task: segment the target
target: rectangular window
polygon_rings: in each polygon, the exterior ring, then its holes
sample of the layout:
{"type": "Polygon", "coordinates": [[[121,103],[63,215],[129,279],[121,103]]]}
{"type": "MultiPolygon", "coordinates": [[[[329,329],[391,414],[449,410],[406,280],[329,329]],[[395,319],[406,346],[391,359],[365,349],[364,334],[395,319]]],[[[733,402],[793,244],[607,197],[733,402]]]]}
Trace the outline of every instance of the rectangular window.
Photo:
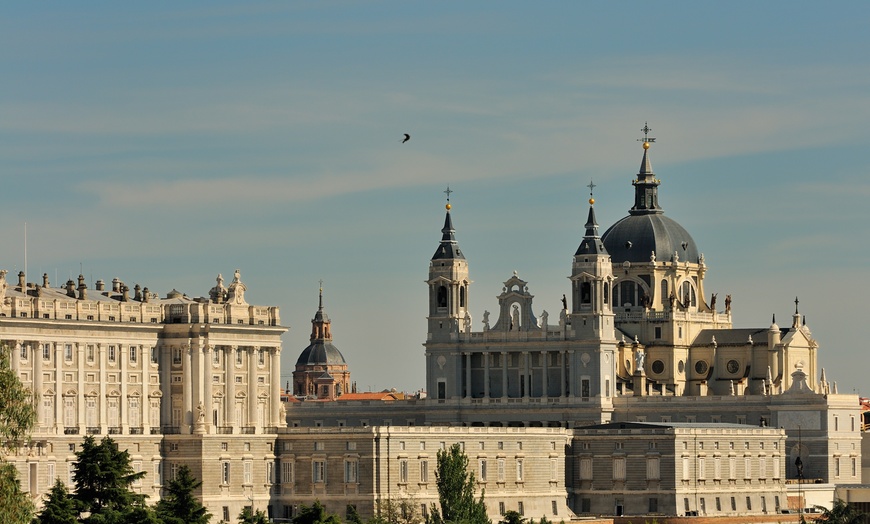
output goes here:
{"type": "Polygon", "coordinates": [[[170,464],[170,481],[176,480],[180,465],[177,463],[174,462],[170,464]]]}
{"type": "Polygon", "coordinates": [[[163,478],[162,461],[154,461],[154,483],[159,486],[163,484],[163,478]]]}
{"type": "Polygon", "coordinates": [[[750,496],[746,496],[746,505],[747,511],[751,511],[752,507],[751,501],[751,497],[750,496]]]}
{"type": "Polygon", "coordinates": [[[137,346],[130,346],[129,351],[129,357],[130,361],[132,364],[136,364],[138,360],[137,346]]]}
{"type": "Polygon", "coordinates": [[[27,360],[28,358],[28,348],[27,346],[22,344],[20,348],[20,359],[23,360],[27,360]]]}
{"type": "Polygon", "coordinates": [[[582,379],[581,382],[581,397],[587,400],[590,396],[590,380],[588,379],[582,379]]]}
{"type": "Polygon", "coordinates": [[[428,483],[428,461],[423,459],[420,463],[420,483],[428,483]]]}
{"type": "MultiPolygon", "coordinates": [[[[43,347],[43,359],[46,360],[50,360],[51,356],[51,345],[46,343],[43,347]]],[[[26,349],[23,350],[26,352],[26,349]]]]}
{"type": "Polygon", "coordinates": [[[65,344],[64,349],[64,357],[65,361],[70,362],[73,360],[73,348],[72,344],[65,344]]]}
{"type": "Polygon", "coordinates": [[[226,485],[230,484],[230,461],[222,461],[222,484],[226,485]]]}
{"type": "Polygon", "coordinates": [[[500,501],[499,504],[499,514],[503,516],[504,516],[506,512],[505,509],[505,503],[502,501],[500,501]]]}
{"type": "Polygon", "coordinates": [[[485,458],[479,460],[479,479],[482,483],[487,481],[487,461],[485,458]]]}
{"type": "Polygon", "coordinates": [[[284,484],[294,484],[294,463],[290,461],[281,461],[281,482],[284,484]]]}
{"type": "Polygon", "coordinates": [[[244,472],[243,470],[244,478],[244,484],[249,485],[253,483],[253,464],[251,460],[245,460],[244,463],[244,472]]]}
{"type": "Polygon", "coordinates": [[[660,457],[647,457],[647,480],[660,480],[660,457]]]}
{"type": "Polygon", "coordinates": [[[403,459],[399,463],[399,483],[407,483],[408,479],[408,461],[403,459]]]}
{"type": "Polygon", "coordinates": [[[237,349],[236,352],[236,365],[242,365],[243,359],[242,349],[237,349]]]}
{"type": "Polygon", "coordinates": [[[736,497],[732,497],[734,496],[730,497],[731,509],[732,511],[736,511],[737,508],[736,503],[736,497]]]}
{"type": "Polygon", "coordinates": [[[658,498],[654,497],[650,497],[649,499],[648,508],[648,512],[651,513],[657,513],[658,511],[658,498]]]}
{"type": "Polygon", "coordinates": [[[265,365],[265,350],[263,349],[259,349],[258,354],[258,363],[261,367],[265,365]]]}
{"type": "Polygon", "coordinates": [[[520,515],[524,515],[524,503],[521,501],[519,501],[518,504],[518,510],[517,510],[520,515]]]}
{"type": "Polygon", "coordinates": [[[151,363],[153,364],[157,364],[158,362],[158,351],[156,346],[152,346],[151,349],[151,363]]]}
{"type": "Polygon", "coordinates": [[[591,511],[591,499],[589,498],[584,498],[582,499],[581,500],[581,513],[590,513],[591,511]]]}
{"type": "Polygon", "coordinates": [[[517,459],[516,464],[516,481],[521,483],[524,479],[524,470],[523,459],[517,459]]]}
{"type": "Polygon", "coordinates": [[[505,461],[502,457],[497,460],[497,473],[499,482],[503,482],[505,477],[505,461]]]}
{"type": "Polygon", "coordinates": [[[748,480],[752,478],[751,472],[752,473],[751,457],[745,457],[744,460],[744,479],[748,480]]]}
{"type": "Polygon", "coordinates": [[[624,482],[626,478],[626,462],[625,457],[615,457],[613,460],[613,481],[624,482]]]}
{"type": "Polygon", "coordinates": [[[721,512],[721,500],[719,496],[715,497],[715,502],[716,510],[717,512],[721,512]]]}
{"type": "Polygon", "coordinates": [[[551,511],[554,516],[557,515],[558,515],[558,508],[557,501],[553,500],[551,502],[551,511]]]}
{"type": "Polygon", "coordinates": [[[326,483],[326,462],[322,460],[317,460],[312,462],[313,466],[313,470],[312,479],[314,483],[326,483]]]}
{"type": "Polygon", "coordinates": [[[580,460],[580,480],[592,480],[593,472],[593,461],[591,457],[582,457],[580,460]]]}
{"type": "Polygon", "coordinates": [[[116,346],[112,345],[108,345],[108,361],[111,362],[115,362],[116,360],[116,346]]]}
{"type": "Polygon", "coordinates": [[[214,349],[213,352],[213,364],[215,365],[219,365],[220,363],[220,352],[218,349],[214,349]]]}
{"type": "Polygon", "coordinates": [[[854,456],[851,459],[851,476],[855,477],[856,475],[857,477],[857,460],[854,456]]]}
{"type": "Polygon", "coordinates": [[[344,464],[345,483],[354,483],[358,482],[358,462],[355,460],[346,460],[344,464]]]}

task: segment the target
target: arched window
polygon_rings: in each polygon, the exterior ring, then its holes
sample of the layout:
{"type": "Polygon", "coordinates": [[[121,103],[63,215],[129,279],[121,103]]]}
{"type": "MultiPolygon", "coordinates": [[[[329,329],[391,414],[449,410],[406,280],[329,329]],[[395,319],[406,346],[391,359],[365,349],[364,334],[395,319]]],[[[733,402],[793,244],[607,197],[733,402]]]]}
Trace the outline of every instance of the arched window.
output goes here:
{"type": "Polygon", "coordinates": [[[667,300],[669,296],[668,287],[668,283],[666,279],[663,279],[660,284],[660,288],[661,292],[660,296],[662,304],[664,305],[665,301],[667,300]]]}
{"type": "Polygon", "coordinates": [[[608,304],[609,300],[610,288],[610,283],[611,282],[605,281],[603,285],[603,302],[604,304],[608,304]]]}
{"type": "Polygon", "coordinates": [[[626,307],[638,305],[637,294],[637,286],[635,282],[630,280],[626,280],[619,283],[616,290],[617,296],[617,305],[626,307]]]}
{"type": "Polygon", "coordinates": [[[439,286],[437,294],[437,306],[447,308],[447,287],[443,286],[439,286]]]}
{"type": "Polygon", "coordinates": [[[466,307],[466,288],[464,285],[460,287],[460,307],[466,307]]]}
{"type": "Polygon", "coordinates": [[[697,301],[694,287],[690,281],[687,280],[682,283],[681,290],[681,295],[678,299],[682,301],[684,307],[693,307],[697,305],[697,301]]]}
{"type": "Polygon", "coordinates": [[[580,287],[581,295],[581,304],[591,304],[591,284],[588,282],[582,282],[580,287]]]}

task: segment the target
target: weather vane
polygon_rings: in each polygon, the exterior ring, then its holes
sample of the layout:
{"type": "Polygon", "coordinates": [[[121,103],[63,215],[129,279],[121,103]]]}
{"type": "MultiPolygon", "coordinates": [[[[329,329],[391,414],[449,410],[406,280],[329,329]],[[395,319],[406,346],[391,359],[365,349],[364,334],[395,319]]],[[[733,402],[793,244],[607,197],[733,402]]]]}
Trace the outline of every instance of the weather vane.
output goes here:
{"type": "Polygon", "coordinates": [[[645,126],[640,130],[644,133],[644,138],[642,139],[637,139],[637,141],[641,141],[645,143],[651,143],[655,142],[656,138],[647,136],[650,134],[648,133],[652,131],[652,128],[649,127],[647,122],[645,122],[645,126]]]}

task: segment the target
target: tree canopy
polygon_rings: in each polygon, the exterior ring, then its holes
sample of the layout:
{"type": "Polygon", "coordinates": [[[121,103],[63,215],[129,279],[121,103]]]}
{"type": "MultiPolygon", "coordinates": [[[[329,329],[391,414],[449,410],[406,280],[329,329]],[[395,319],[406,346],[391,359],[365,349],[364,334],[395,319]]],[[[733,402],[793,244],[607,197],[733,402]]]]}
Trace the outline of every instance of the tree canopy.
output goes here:
{"type": "Polygon", "coordinates": [[[211,517],[203,505],[194,495],[194,491],[201,486],[202,482],[193,477],[187,465],[182,465],[179,469],[175,478],[169,481],[165,489],[165,496],[156,504],[156,513],[159,519],[165,524],[207,524],[211,517]]]}
{"type": "Polygon", "coordinates": [[[437,455],[436,484],[439,496],[440,509],[433,504],[427,524],[457,523],[480,524],[490,524],[484,500],[484,490],[482,490],[479,500],[475,498],[475,478],[473,473],[468,470],[468,459],[458,443],[445,450],[440,450],[437,455]]]}
{"type": "Polygon", "coordinates": [[[328,513],[324,507],[319,501],[315,501],[311,506],[302,505],[300,510],[297,516],[293,518],[293,524],[341,524],[341,519],[335,514],[328,513]]]}
{"type": "Polygon", "coordinates": [[[87,435],[84,440],[80,450],[76,452],[77,460],[74,464],[74,472],[73,477],[77,488],[73,497],[78,504],[80,511],[89,512],[90,516],[84,521],[88,523],[135,522],[149,522],[155,520],[145,505],[145,496],[134,492],[129,488],[133,483],[144,476],[144,472],[135,473],[131,465],[129,453],[125,450],[121,451],[113,439],[105,437],[98,445],[92,435],[87,435]]]}
{"type": "Polygon", "coordinates": [[[35,421],[35,410],[31,393],[21,382],[18,376],[11,368],[11,352],[7,346],[0,346],[0,502],[0,522],[7,524],[28,524],[33,516],[33,504],[26,493],[22,491],[16,468],[5,460],[5,456],[10,452],[16,451],[18,447],[26,441],[35,421]]]}

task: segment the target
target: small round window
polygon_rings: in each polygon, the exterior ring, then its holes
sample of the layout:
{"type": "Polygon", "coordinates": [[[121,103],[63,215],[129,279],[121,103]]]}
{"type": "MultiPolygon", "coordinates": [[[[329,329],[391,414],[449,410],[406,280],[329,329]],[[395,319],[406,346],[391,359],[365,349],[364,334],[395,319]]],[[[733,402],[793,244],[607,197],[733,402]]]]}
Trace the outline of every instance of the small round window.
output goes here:
{"type": "Polygon", "coordinates": [[[739,361],[735,360],[729,360],[726,365],[726,368],[728,372],[734,374],[738,372],[740,367],[739,361]]]}
{"type": "Polygon", "coordinates": [[[700,360],[695,363],[695,369],[696,373],[702,375],[706,373],[708,369],[708,365],[706,361],[700,360]]]}
{"type": "Polygon", "coordinates": [[[664,362],[660,360],[657,360],[652,363],[651,370],[656,374],[660,374],[664,372],[664,362]]]}

